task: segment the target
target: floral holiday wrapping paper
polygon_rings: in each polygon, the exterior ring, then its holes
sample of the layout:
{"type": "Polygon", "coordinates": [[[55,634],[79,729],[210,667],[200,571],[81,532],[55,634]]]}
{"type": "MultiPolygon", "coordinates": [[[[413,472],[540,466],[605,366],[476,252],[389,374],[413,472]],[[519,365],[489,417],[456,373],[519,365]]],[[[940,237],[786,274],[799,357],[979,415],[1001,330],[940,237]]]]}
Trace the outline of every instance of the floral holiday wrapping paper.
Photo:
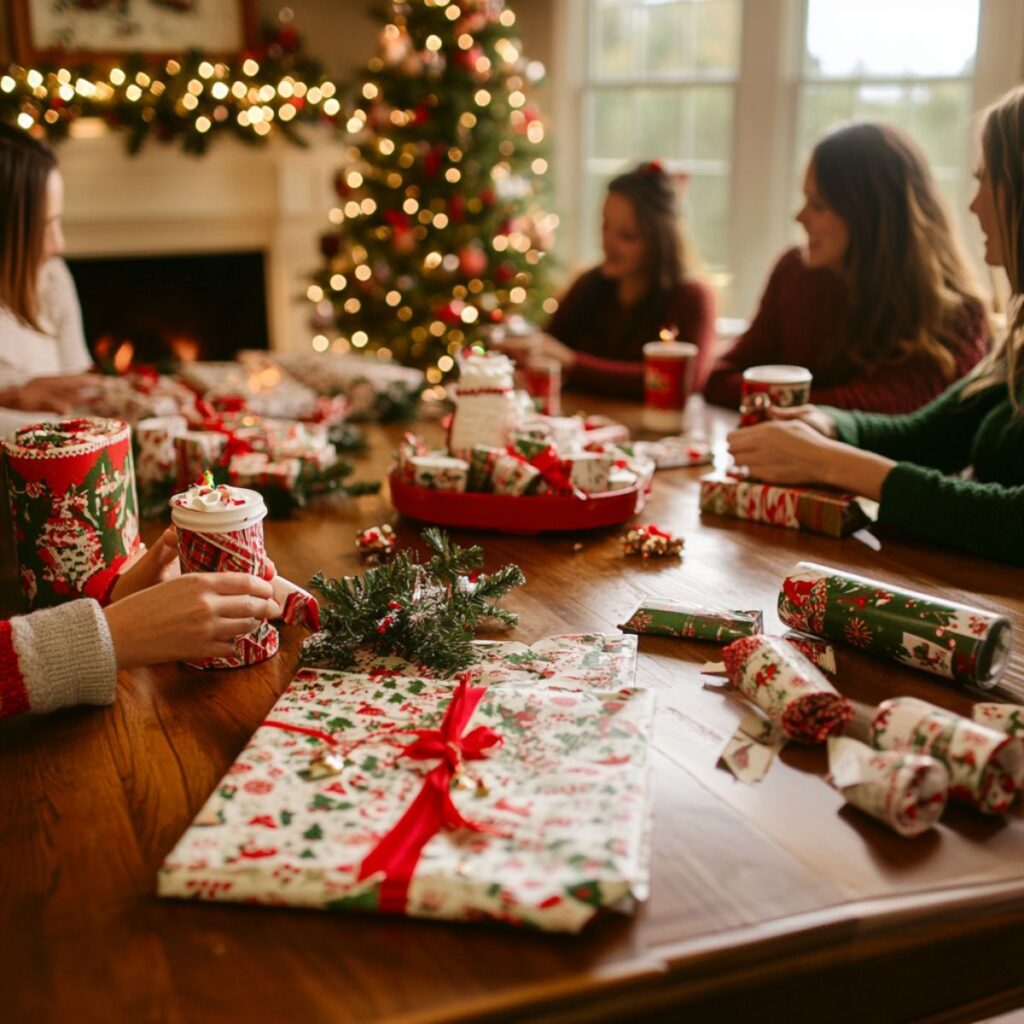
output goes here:
{"type": "Polygon", "coordinates": [[[880,821],[904,837],[913,837],[931,828],[940,819],[946,804],[949,788],[949,776],[944,766],[931,756],[904,751],[878,751],[850,737],[833,735],[828,741],[830,781],[843,795],[847,802],[880,821]]]}
{"type": "Polygon", "coordinates": [[[758,705],[790,738],[809,743],[821,743],[853,716],[853,707],[803,654],[783,638],[759,635],[738,639],[724,649],[723,658],[730,685],[758,705]]]}
{"type": "Polygon", "coordinates": [[[969,804],[984,813],[1001,814],[1009,809],[1024,780],[1024,742],[1000,732],[915,698],[901,697],[884,701],[874,713],[871,730],[872,746],[884,750],[909,751],[931,755],[945,767],[950,776],[950,797],[969,804]]]}
{"type": "Polygon", "coordinates": [[[160,869],[158,891],[165,896],[392,913],[453,920],[491,920],[555,931],[579,931],[601,907],[626,910],[647,894],[650,801],[648,740],[653,726],[654,696],[644,689],[568,690],[554,686],[487,684],[468,674],[459,681],[301,670],[160,869]]]}
{"type": "Polygon", "coordinates": [[[700,512],[738,518],[838,537],[844,537],[869,524],[870,519],[856,496],[842,492],[791,486],[781,486],[735,478],[720,472],[701,477],[700,512]]]}
{"type": "Polygon", "coordinates": [[[794,629],[858,647],[871,654],[961,682],[988,688],[996,685],[1008,662],[1012,638],[1012,625],[1005,615],[948,601],[936,596],[921,594],[815,563],[799,562],[784,578],[778,600],[778,613],[782,622],[794,629]]]}
{"type": "Polygon", "coordinates": [[[1024,706],[1012,704],[996,703],[976,703],[972,709],[972,720],[1013,737],[1024,737],[1024,706]]]}

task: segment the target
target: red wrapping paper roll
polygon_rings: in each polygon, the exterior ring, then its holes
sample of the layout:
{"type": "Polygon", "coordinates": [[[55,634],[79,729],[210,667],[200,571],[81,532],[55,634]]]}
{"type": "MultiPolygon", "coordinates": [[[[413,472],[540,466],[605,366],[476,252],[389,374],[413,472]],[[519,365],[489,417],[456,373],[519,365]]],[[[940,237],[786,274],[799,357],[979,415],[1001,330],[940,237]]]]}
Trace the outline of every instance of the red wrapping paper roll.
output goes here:
{"type": "Polygon", "coordinates": [[[757,704],[792,739],[810,743],[820,743],[852,717],[853,710],[846,698],[839,694],[825,676],[799,651],[783,638],[756,635],[736,640],[724,649],[723,657],[730,684],[757,704]]]}
{"type": "Polygon", "coordinates": [[[19,565],[19,581],[29,610],[84,596],[105,601],[125,561],[139,549],[137,502],[130,429],[122,421],[96,418],[74,418],[42,423],[22,428],[4,442],[10,505],[19,565]]]}

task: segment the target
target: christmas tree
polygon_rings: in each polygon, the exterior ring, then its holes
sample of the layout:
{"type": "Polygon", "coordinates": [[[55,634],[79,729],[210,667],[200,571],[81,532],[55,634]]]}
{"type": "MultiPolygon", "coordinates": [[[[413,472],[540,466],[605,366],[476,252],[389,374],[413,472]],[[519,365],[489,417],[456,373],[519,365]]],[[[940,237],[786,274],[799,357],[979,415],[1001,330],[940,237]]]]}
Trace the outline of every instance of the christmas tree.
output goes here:
{"type": "Polygon", "coordinates": [[[332,229],[320,239],[324,261],[307,293],[315,304],[313,348],[378,350],[379,355],[426,368],[429,382],[438,384],[454,365],[453,355],[491,325],[501,324],[516,312],[533,317],[546,294],[542,284],[545,257],[558,217],[543,210],[539,200],[548,166],[543,154],[544,128],[528,97],[531,86],[543,75],[543,66],[526,60],[513,33],[514,13],[499,0],[396,0],[388,4],[378,55],[370,62],[347,126],[353,140],[346,164],[335,179],[340,204],[330,212],[332,229]]]}

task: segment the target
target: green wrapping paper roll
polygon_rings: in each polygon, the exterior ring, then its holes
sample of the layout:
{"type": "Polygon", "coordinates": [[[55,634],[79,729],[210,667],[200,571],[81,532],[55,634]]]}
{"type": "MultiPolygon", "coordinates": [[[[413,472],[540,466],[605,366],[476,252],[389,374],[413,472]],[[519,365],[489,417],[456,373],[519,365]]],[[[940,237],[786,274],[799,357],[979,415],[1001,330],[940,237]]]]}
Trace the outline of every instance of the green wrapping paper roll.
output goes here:
{"type": "Polygon", "coordinates": [[[996,686],[1008,664],[1012,641],[1012,625],[1005,615],[901,588],[814,563],[799,562],[782,582],[778,604],[778,616],[787,626],[835,641],[844,641],[871,654],[963,683],[987,689],[996,686]]]}
{"type": "Polygon", "coordinates": [[[763,632],[763,619],[761,610],[729,610],[679,602],[648,599],[619,627],[623,632],[667,636],[708,641],[718,643],[729,643],[741,637],[754,635],[763,632]]]}
{"type": "Polygon", "coordinates": [[[4,441],[9,498],[19,566],[19,581],[28,609],[52,605],[75,598],[92,597],[104,604],[124,563],[139,547],[138,510],[130,428],[119,420],[75,417],[23,427],[4,441]]]}

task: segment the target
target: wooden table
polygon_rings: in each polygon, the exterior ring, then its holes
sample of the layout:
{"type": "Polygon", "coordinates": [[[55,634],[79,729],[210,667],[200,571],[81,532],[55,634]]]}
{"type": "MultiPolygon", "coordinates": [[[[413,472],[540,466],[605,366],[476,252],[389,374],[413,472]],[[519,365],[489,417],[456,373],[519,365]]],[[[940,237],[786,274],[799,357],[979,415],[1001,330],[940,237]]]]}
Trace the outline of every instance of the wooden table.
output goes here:
{"type": "MultiPolygon", "coordinates": [[[[124,674],[114,706],[0,722],[0,1021],[272,1022],[683,1020],[970,1020],[1024,1003],[1024,826],[1020,811],[994,821],[953,806],[933,833],[905,841],[852,809],[824,782],[825,752],[790,746],[759,786],[741,785],[714,764],[739,715],[735,702],[704,688],[699,666],[718,652],[711,644],[641,637],[638,679],[658,690],[653,884],[650,900],[632,919],[609,914],[576,937],[525,933],[508,929],[156,900],[156,868],[287,684],[302,635],[288,628],[278,658],[257,668],[208,676],[172,665],[124,674]]],[[[685,559],[664,564],[622,558],[618,530],[546,539],[458,534],[484,543],[489,565],[518,561],[529,581],[508,603],[522,616],[516,638],[529,642],[558,631],[615,631],[645,592],[742,608],[763,607],[771,630],[779,581],[795,559],[809,558],[956,598],[1009,609],[1019,630],[1007,683],[1024,687],[1024,601],[1021,571],[881,533],[880,553],[859,543],[698,515],[696,469],[659,473],[645,517],[686,537],[685,559]]],[[[305,581],[318,567],[333,575],[360,571],[352,544],[356,529],[392,518],[386,495],[324,505],[268,527],[268,547],[282,574],[305,581]]],[[[840,687],[854,699],[874,703],[898,692],[963,712],[970,698],[940,680],[841,649],[840,687]]],[[[358,462],[361,476],[380,476],[401,428],[369,427],[371,454],[358,462]]],[[[13,557],[5,534],[3,612],[15,610],[13,557]]],[[[635,424],[636,409],[591,401],[597,407],[635,424]]],[[[733,418],[715,412],[705,422],[719,439],[733,418]]],[[[416,539],[416,525],[401,522],[402,541],[416,539]]]]}

